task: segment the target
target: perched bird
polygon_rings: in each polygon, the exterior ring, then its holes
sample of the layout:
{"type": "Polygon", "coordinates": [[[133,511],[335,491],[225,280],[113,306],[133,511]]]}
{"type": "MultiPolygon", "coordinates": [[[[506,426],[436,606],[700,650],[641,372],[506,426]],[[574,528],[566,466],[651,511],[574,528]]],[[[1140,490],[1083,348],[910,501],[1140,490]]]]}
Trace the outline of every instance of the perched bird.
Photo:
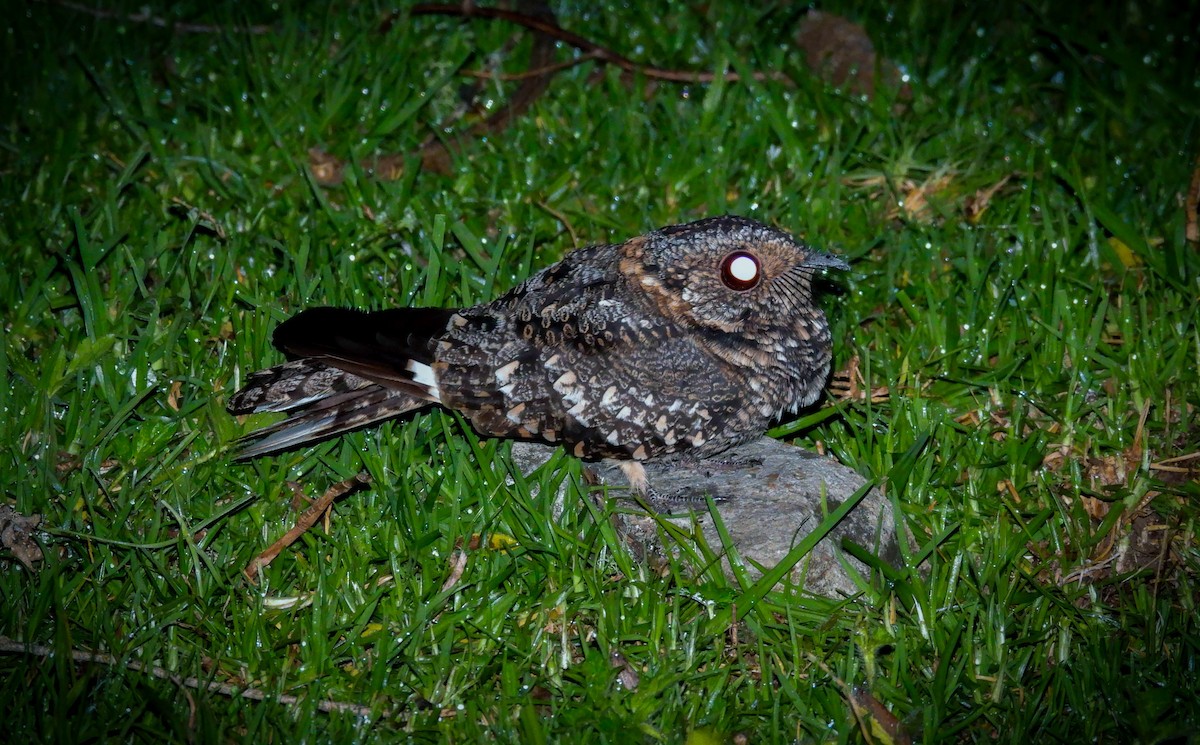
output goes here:
{"type": "Polygon", "coordinates": [[[723,216],[662,228],[620,243],[578,249],[492,302],[468,308],[402,308],[371,312],[325,307],[305,310],[277,327],[272,341],[291,361],[254,373],[228,403],[230,413],[284,412],[287,418],[248,435],[238,457],[251,458],[296,447],[436,404],[463,414],[482,435],[560,443],[578,458],[617,460],[634,490],[647,493],[643,461],[662,458],[705,459],[762,433],[772,420],[816,401],[830,370],[831,340],[826,317],[813,299],[813,276],[823,268],[849,269],[844,261],[806,246],[785,233],[744,217],[723,216]]]}

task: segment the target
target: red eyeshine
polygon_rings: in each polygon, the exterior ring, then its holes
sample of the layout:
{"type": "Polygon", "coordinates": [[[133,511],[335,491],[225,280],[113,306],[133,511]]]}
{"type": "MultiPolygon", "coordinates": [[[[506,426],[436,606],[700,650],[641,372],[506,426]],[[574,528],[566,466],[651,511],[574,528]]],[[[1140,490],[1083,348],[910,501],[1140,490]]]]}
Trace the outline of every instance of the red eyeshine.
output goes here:
{"type": "Polygon", "coordinates": [[[736,291],[746,291],[758,285],[761,279],[761,268],[758,260],[753,254],[743,251],[736,251],[726,256],[721,262],[720,269],[722,282],[728,287],[736,291]]]}

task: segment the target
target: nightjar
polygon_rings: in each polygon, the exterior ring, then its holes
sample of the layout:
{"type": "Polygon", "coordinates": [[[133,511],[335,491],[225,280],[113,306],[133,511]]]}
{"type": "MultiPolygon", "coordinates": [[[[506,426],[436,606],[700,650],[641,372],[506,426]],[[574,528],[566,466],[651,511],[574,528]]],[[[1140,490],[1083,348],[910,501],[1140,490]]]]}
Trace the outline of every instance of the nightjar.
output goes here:
{"type": "Polygon", "coordinates": [[[815,402],[830,371],[831,341],[827,320],[813,297],[813,276],[823,268],[849,269],[844,261],[806,246],[785,233],[744,217],[724,216],[659,229],[621,243],[579,248],[492,302],[468,308],[399,308],[372,312],[330,307],[308,309],[279,325],[272,341],[291,361],[254,373],[228,403],[230,413],[283,412],[287,418],[246,436],[238,457],[251,458],[296,447],[436,404],[461,413],[482,435],[560,443],[580,459],[618,461],[633,488],[647,492],[643,460],[664,458],[704,459],[761,434],[774,419],[815,402]]]}

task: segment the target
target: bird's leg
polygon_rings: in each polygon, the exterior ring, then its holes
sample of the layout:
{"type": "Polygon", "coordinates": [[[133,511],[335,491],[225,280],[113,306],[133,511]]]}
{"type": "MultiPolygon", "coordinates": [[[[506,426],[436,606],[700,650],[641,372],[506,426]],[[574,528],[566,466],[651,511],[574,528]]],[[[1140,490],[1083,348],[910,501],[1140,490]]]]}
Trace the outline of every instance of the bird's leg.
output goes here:
{"type": "Polygon", "coordinates": [[[646,495],[649,489],[648,480],[645,468],[640,461],[633,460],[619,461],[619,467],[629,484],[633,492],[637,494],[646,495]]]}

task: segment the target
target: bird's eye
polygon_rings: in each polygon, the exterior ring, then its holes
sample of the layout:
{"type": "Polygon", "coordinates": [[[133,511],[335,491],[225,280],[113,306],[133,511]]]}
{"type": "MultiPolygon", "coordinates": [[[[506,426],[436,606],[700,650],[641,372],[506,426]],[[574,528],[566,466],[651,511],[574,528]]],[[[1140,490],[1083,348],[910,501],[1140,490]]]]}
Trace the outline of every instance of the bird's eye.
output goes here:
{"type": "Polygon", "coordinates": [[[744,251],[736,251],[726,256],[722,261],[720,267],[721,280],[728,287],[736,291],[745,291],[754,287],[761,281],[761,268],[758,260],[754,255],[744,251]]]}

